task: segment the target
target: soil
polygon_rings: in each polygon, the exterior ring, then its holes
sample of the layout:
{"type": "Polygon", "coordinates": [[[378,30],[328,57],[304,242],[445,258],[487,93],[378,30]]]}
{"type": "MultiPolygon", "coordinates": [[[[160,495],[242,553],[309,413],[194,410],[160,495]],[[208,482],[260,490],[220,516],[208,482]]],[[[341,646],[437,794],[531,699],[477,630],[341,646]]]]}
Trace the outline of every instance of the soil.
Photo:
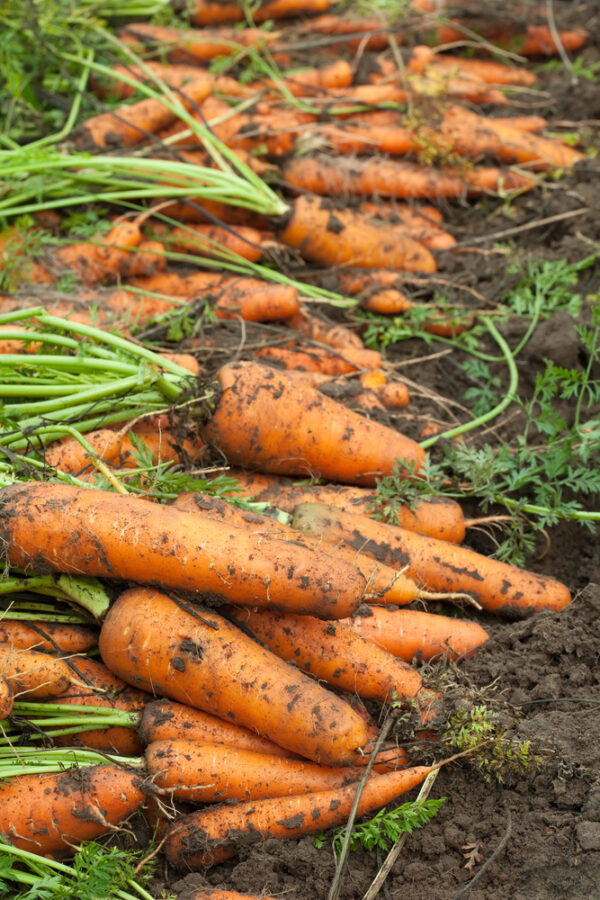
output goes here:
{"type": "MultiPolygon", "coordinates": [[[[577,524],[565,523],[548,532],[548,545],[527,566],[565,582],[574,594],[573,604],[559,614],[543,613],[521,622],[507,622],[479,616],[493,637],[482,651],[445,671],[457,693],[495,709],[509,736],[531,742],[532,761],[525,771],[498,782],[464,759],[440,771],[431,796],[447,798],[443,808],[427,826],[411,834],[379,894],[386,900],[456,900],[460,898],[506,900],[583,900],[600,897],[600,554],[597,539],[577,524]]],[[[459,243],[459,252],[438,254],[439,274],[450,300],[478,308],[491,308],[516,282],[507,265],[513,258],[578,260],[597,249],[600,238],[600,154],[579,163],[572,174],[517,199],[501,211],[497,201],[445,202],[443,214],[459,243]],[[541,227],[525,227],[540,218],[551,220],[541,227]],[[513,247],[509,258],[496,244],[513,247]]],[[[297,840],[257,842],[241,848],[237,858],[204,872],[174,873],[162,868],[154,884],[157,896],[168,887],[181,900],[192,900],[196,889],[210,886],[295,900],[327,897],[336,869],[330,843],[317,851],[312,837],[297,840]]],[[[422,419],[432,415],[448,425],[452,420],[432,397],[438,395],[460,404],[467,384],[454,353],[410,366],[414,358],[433,354],[440,348],[406,340],[388,349],[388,359],[415,382],[417,417],[383,414],[383,419],[409,433],[416,433],[422,419]]],[[[600,150],[600,84],[580,78],[574,86],[563,67],[540,73],[543,94],[521,100],[519,111],[541,113],[557,124],[556,131],[581,131],[600,150]]],[[[572,369],[583,363],[574,318],[560,310],[551,318],[540,322],[519,361],[520,391],[530,391],[547,358],[572,369]]],[[[361,900],[384,859],[385,852],[358,850],[349,855],[339,900],[361,900]]],[[[210,366],[277,337],[277,330],[223,323],[210,366]]],[[[570,27],[585,26],[592,36],[582,56],[588,65],[600,59],[600,3],[577,2],[561,6],[570,27]]],[[[493,430],[495,440],[510,440],[519,429],[519,417],[513,408],[493,430]]],[[[600,285],[598,264],[582,272],[576,289],[585,297],[595,293],[600,285]]],[[[512,347],[518,342],[528,324],[515,316],[502,330],[512,347]]],[[[484,533],[471,540],[476,549],[492,554],[494,544],[484,533]]],[[[589,307],[584,306],[582,320],[589,318],[589,307]]]]}

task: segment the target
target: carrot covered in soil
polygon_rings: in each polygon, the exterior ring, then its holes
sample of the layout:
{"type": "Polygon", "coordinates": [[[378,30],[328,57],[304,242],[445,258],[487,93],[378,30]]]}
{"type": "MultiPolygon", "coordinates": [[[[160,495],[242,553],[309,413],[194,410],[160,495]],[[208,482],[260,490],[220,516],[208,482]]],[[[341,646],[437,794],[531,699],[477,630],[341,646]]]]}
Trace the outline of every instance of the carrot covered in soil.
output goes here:
{"type": "Polygon", "coordinates": [[[355,751],[367,743],[366,723],[346,703],[257,644],[221,616],[207,609],[188,606],[154,590],[135,588],[125,592],[110,609],[101,631],[99,646],[104,661],[118,676],[137,686],[212,713],[257,732],[283,747],[314,761],[330,765],[352,764],[355,751]]]}
{"type": "Polygon", "coordinates": [[[316,791],[336,788],[360,781],[364,771],[361,767],[343,766],[324,766],[298,759],[293,759],[220,744],[182,738],[159,741],[149,744],[145,752],[146,766],[155,786],[170,793],[173,798],[191,803],[212,803],[227,800],[247,800],[312,793],[316,791]]]}
{"type": "Polygon", "coordinates": [[[209,62],[218,56],[228,56],[238,53],[245,47],[259,47],[264,44],[271,43],[277,39],[277,34],[256,28],[246,28],[242,29],[226,27],[212,30],[204,29],[183,29],[144,22],[134,22],[119,30],[118,36],[123,42],[131,44],[137,49],[141,43],[143,48],[159,50],[170,62],[176,63],[202,65],[209,62]]]}
{"type": "Polygon", "coordinates": [[[425,461],[425,454],[418,444],[395,431],[349,410],[310,387],[295,384],[286,375],[253,363],[239,363],[223,367],[219,374],[222,392],[217,408],[202,432],[204,440],[220,448],[232,464],[256,467],[275,474],[318,475],[336,481],[372,486],[376,478],[392,472],[397,457],[413,464],[417,473],[425,461]]]}
{"type": "Polygon", "coordinates": [[[557,581],[484,556],[470,549],[381,523],[360,515],[341,512],[333,507],[316,504],[303,504],[296,508],[292,522],[292,526],[312,535],[333,541],[342,540],[359,550],[398,568],[408,567],[406,573],[431,590],[468,592],[485,610],[514,617],[521,617],[543,609],[559,611],[572,602],[568,588],[557,581]]]}
{"type": "Polygon", "coordinates": [[[9,680],[5,676],[0,676],[0,721],[6,719],[12,712],[14,700],[14,695],[12,686],[9,680]]]}
{"type": "Polygon", "coordinates": [[[144,801],[143,780],[137,773],[113,765],[83,766],[56,774],[28,774],[0,783],[0,832],[9,843],[18,848],[42,855],[65,851],[73,851],[73,846],[98,837],[112,830],[140,807],[144,801]]]}
{"type": "Polygon", "coordinates": [[[329,555],[274,538],[259,537],[212,520],[209,528],[191,513],[152,504],[141,498],[53,483],[22,483],[0,489],[0,521],[3,527],[9,563],[23,567],[43,565],[54,571],[85,573],[197,593],[207,592],[253,606],[281,604],[292,611],[336,618],[352,615],[362,600],[366,580],[352,564],[341,561],[334,563],[329,555]],[[32,530],[31,517],[35,517],[36,527],[32,530]]]}
{"type": "Polygon", "coordinates": [[[91,626],[48,621],[32,620],[18,620],[10,618],[11,612],[7,611],[2,613],[0,621],[0,649],[5,644],[17,649],[30,649],[42,652],[58,652],[64,655],[76,653],[84,653],[96,646],[98,631],[91,626]]]}
{"type": "MultiPolygon", "coordinates": [[[[304,195],[297,198],[293,204],[291,217],[279,236],[282,242],[298,250],[306,260],[326,265],[336,265],[396,268],[401,270],[431,272],[436,271],[436,263],[428,249],[412,239],[393,235],[384,227],[380,227],[359,213],[349,209],[338,209],[323,199],[304,195]]],[[[307,158],[299,158],[286,165],[284,174],[287,181],[293,184],[299,184],[293,173],[299,168],[310,165],[315,161],[307,158]]],[[[307,186],[310,191],[315,187],[307,186]]]]}
{"type": "MultiPolygon", "coordinates": [[[[238,803],[234,806],[227,805],[200,810],[182,818],[170,828],[165,845],[165,852],[170,863],[180,869],[196,869],[217,864],[236,855],[236,845],[248,840],[256,840],[259,834],[265,839],[293,837],[325,830],[344,823],[348,818],[356,793],[356,785],[304,795],[238,803]]],[[[390,803],[398,797],[420,784],[431,771],[431,767],[420,766],[374,776],[367,780],[357,806],[357,816],[361,817],[390,803]]]]}
{"type": "Polygon", "coordinates": [[[377,351],[370,350],[365,348],[358,349],[353,347],[341,348],[334,352],[321,348],[302,349],[298,347],[268,346],[257,351],[255,355],[258,359],[273,362],[285,369],[303,371],[318,372],[332,376],[355,372],[361,369],[367,369],[381,365],[381,354],[377,351]]]}
{"type": "Polygon", "coordinates": [[[422,679],[416,671],[381,647],[363,638],[345,624],[326,622],[313,617],[302,617],[263,610],[255,610],[227,607],[228,615],[245,627],[264,645],[281,658],[295,664],[298,668],[333,687],[353,693],[364,699],[372,699],[384,704],[396,698],[401,702],[413,701],[427,703],[431,695],[424,690],[422,679]]]}
{"type": "Polygon", "coordinates": [[[51,698],[60,696],[68,689],[71,682],[70,672],[67,663],[63,660],[35,650],[19,649],[10,646],[0,648],[0,675],[10,682],[15,696],[23,696],[27,699],[51,698]]]}
{"type": "MultiPolygon", "coordinates": [[[[252,9],[252,19],[257,22],[290,17],[300,15],[305,16],[325,12],[329,7],[332,0],[261,0],[260,4],[255,4],[252,9]]],[[[176,7],[185,7],[190,16],[190,20],[197,25],[209,25],[228,22],[245,20],[245,12],[239,3],[227,2],[220,0],[192,0],[186,5],[181,0],[177,0],[176,7]]]]}
{"type": "Polygon", "coordinates": [[[343,621],[353,630],[371,642],[384,648],[395,656],[408,662],[418,658],[426,661],[439,656],[449,656],[453,658],[470,655],[488,639],[489,635],[481,626],[474,622],[441,615],[436,615],[416,610],[392,610],[379,606],[371,606],[369,615],[356,616],[343,621]]]}

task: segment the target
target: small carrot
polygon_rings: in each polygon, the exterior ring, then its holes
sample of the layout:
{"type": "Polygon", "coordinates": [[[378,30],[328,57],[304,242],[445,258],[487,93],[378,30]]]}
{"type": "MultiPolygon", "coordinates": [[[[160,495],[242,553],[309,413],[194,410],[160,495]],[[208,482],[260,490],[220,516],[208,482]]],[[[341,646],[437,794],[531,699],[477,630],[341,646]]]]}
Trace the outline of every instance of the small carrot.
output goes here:
{"type": "Polygon", "coordinates": [[[213,225],[199,225],[168,229],[164,226],[154,225],[153,232],[160,236],[168,248],[201,256],[208,257],[218,256],[220,251],[224,250],[254,262],[259,261],[263,254],[263,246],[265,238],[259,230],[241,226],[231,229],[213,225]]]}
{"type": "Polygon", "coordinates": [[[365,579],[352,564],[341,561],[334,565],[329,555],[273,539],[257,538],[231,526],[212,521],[209,528],[199,528],[198,519],[190,513],[149,503],[142,498],[54,483],[20,483],[0,488],[0,514],[9,563],[23,567],[44,565],[55,571],[83,573],[144,583],[159,584],[168,589],[211,593],[255,606],[279,604],[294,611],[336,618],[351,615],[361,602],[365,587],[365,579]],[[36,528],[32,532],[30,518],[35,516],[36,528]],[[72,541],[72,533],[77,533],[78,541],[72,541]]]}
{"type": "Polygon", "coordinates": [[[222,392],[218,406],[203,431],[203,438],[221,449],[232,464],[250,466],[278,474],[317,474],[335,481],[373,486],[376,478],[391,473],[397,458],[412,462],[417,472],[425,461],[424,451],[416,443],[395,431],[354,413],[312,388],[294,384],[285,375],[253,363],[239,363],[221,368],[219,375],[222,392]]]}
{"type": "Polygon", "coordinates": [[[341,349],[349,347],[364,349],[364,343],[357,333],[340,324],[331,324],[316,316],[308,313],[305,309],[301,309],[287,320],[287,324],[290,328],[311,340],[335,349],[341,349]]]}
{"type": "Polygon", "coordinates": [[[142,240],[133,252],[129,253],[122,261],[119,267],[119,274],[125,280],[134,277],[150,277],[166,270],[167,258],[165,254],[166,246],[159,241],[151,240],[142,240]]]}
{"type": "Polygon", "coordinates": [[[386,203],[382,201],[375,203],[371,201],[362,201],[359,206],[360,211],[374,218],[387,221],[401,229],[403,228],[416,239],[431,249],[447,249],[455,245],[456,241],[454,237],[440,226],[440,219],[431,217],[431,208],[414,207],[401,203],[386,203]]]}
{"type": "Polygon", "coordinates": [[[371,606],[369,616],[356,616],[342,621],[359,635],[384,648],[395,656],[410,663],[415,658],[427,661],[440,656],[454,658],[471,655],[488,640],[489,634],[475,622],[413,610],[392,610],[378,606],[371,606]]]}
{"type": "Polygon", "coordinates": [[[0,783],[0,832],[9,843],[17,848],[41,855],[52,854],[61,851],[73,851],[74,846],[102,835],[112,830],[140,807],[144,801],[143,781],[139,774],[113,765],[83,766],[56,774],[28,774],[0,783]]]}
{"type": "Polygon", "coordinates": [[[381,647],[363,638],[346,624],[328,623],[313,617],[302,617],[263,610],[255,610],[227,607],[228,615],[251,632],[261,643],[282,659],[295,664],[298,668],[333,687],[356,694],[364,699],[374,699],[384,704],[395,698],[402,702],[417,701],[426,695],[420,675],[408,665],[381,647]]]}
{"type": "MultiPolygon", "coordinates": [[[[302,195],[294,200],[291,217],[279,235],[282,242],[298,250],[306,260],[326,265],[344,265],[354,267],[386,267],[409,271],[432,272],[436,270],[435,260],[426,248],[413,239],[397,236],[350,209],[338,209],[324,199],[302,195]]],[[[299,158],[287,164],[284,170],[284,178],[292,184],[303,186],[296,176],[300,168],[305,172],[307,162],[309,169],[315,161],[308,158],[299,158]]],[[[315,188],[305,182],[305,186],[311,191],[315,188]]],[[[335,192],[335,182],[331,187],[335,192]]]]}
{"type": "Polygon", "coordinates": [[[363,348],[359,349],[353,347],[341,348],[334,352],[321,348],[302,349],[298,348],[274,346],[267,346],[259,350],[255,355],[259,359],[269,361],[279,365],[286,369],[321,372],[328,375],[337,375],[354,372],[374,366],[381,365],[381,356],[379,352],[363,348]]]}
{"type": "MultiPolygon", "coordinates": [[[[322,12],[328,8],[332,0],[262,0],[252,9],[252,17],[256,22],[291,17],[299,15],[305,16],[322,12]]],[[[244,20],[244,12],[239,3],[225,2],[221,0],[192,0],[186,8],[192,22],[197,25],[210,25],[218,23],[244,20]]]]}
{"type": "Polygon", "coordinates": [[[158,49],[170,62],[199,65],[209,62],[219,56],[228,56],[237,53],[245,47],[251,47],[271,43],[279,38],[276,33],[256,28],[247,28],[241,29],[225,27],[213,30],[203,29],[183,29],[144,22],[136,22],[123,27],[118,34],[119,38],[127,43],[139,44],[148,49],[158,49]]]}
{"type": "MultiPolygon", "coordinates": [[[[194,869],[215,864],[236,855],[237,848],[243,841],[261,835],[265,838],[286,838],[329,829],[346,821],[354,801],[357,786],[351,785],[342,788],[305,795],[239,803],[234,806],[226,805],[201,810],[182,818],[169,829],[165,845],[165,852],[170,863],[180,869],[194,869]]],[[[386,805],[422,782],[431,771],[431,767],[421,766],[374,776],[367,780],[357,805],[357,816],[362,816],[386,805]]]]}
{"type": "Polygon", "coordinates": [[[264,895],[253,895],[243,894],[236,891],[224,890],[219,890],[201,889],[196,891],[190,896],[189,900],[275,900],[275,898],[264,895]]]}
{"type": "Polygon", "coordinates": [[[234,625],[210,610],[182,606],[172,598],[153,590],[137,588],[125,592],[110,609],[102,628],[99,644],[102,657],[111,670],[131,683],[209,712],[258,732],[283,747],[317,762],[332,765],[343,765],[352,762],[355,751],[367,742],[366,724],[347,704],[255,643],[234,625]]]}
{"type": "Polygon", "coordinates": [[[432,590],[460,591],[467,592],[488,611],[520,618],[545,608],[558,612],[571,602],[569,588],[557,581],[484,556],[470,549],[375,521],[359,514],[348,514],[329,506],[314,504],[304,504],[296,508],[291,526],[314,536],[333,541],[343,540],[362,552],[370,554],[394,567],[408,567],[405,572],[432,590]]]}
{"type": "Polygon", "coordinates": [[[58,697],[68,689],[71,681],[69,668],[64,660],[33,650],[22,650],[10,647],[0,648],[0,674],[9,681],[15,695],[21,696],[25,695],[29,699],[33,699],[58,697]]]}
{"type": "Polygon", "coordinates": [[[58,652],[64,655],[76,653],[85,653],[94,647],[97,642],[97,630],[90,626],[73,624],[64,624],[59,622],[11,619],[9,611],[2,615],[0,622],[0,647],[8,645],[16,649],[31,649],[44,652],[58,652]]]}

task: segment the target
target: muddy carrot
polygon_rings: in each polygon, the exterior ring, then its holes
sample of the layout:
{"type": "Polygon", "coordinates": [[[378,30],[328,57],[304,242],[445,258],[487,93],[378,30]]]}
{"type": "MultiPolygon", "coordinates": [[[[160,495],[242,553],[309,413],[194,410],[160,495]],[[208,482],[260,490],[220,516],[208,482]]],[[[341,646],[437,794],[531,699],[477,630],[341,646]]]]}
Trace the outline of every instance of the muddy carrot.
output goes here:
{"type": "Polygon", "coordinates": [[[97,630],[90,626],[48,621],[10,619],[10,610],[2,614],[0,622],[0,648],[7,644],[12,648],[25,650],[30,649],[48,653],[57,652],[62,654],[85,653],[94,647],[97,642],[97,630]]]}
{"type": "Polygon", "coordinates": [[[335,353],[319,347],[304,349],[288,347],[268,346],[259,350],[256,354],[257,358],[275,363],[286,369],[321,372],[328,375],[337,375],[354,372],[381,364],[381,357],[378,351],[374,351],[363,348],[359,349],[354,347],[340,348],[335,353]]]}
{"type": "Polygon", "coordinates": [[[14,699],[12,686],[10,681],[4,676],[0,676],[0,721],[5,719],[12,713],[14,699]]]}
{"type": "MultiPolygon", "coordinates": [[[[344,823],[349,815],[356,792],[356,785],[342,788],[286,798],[272,798],[261,801],[241,802],[234,806],[221,806],[195,812],[179,820],[168,832],[165,849],[169,862],[178,868],[191,869],[212,865],[236,855],[236,843],[242,843],[245,837],[261,835],[265,838],[286,838],[324,830],[344,823]]],[[[421,766],[371,777],[363,789],[357,808],[357,815],[362,816],[386,805],[422,782],[432,768],[421,766]]]]}
{"type": "Polygon", "coordinates": [[[301,309],[287,320],[288,326],[310,340],[338,349],[353,347],[360,349],[364,349],[364,343],[357,333],[338,323],[334,324],[325,321],[314,315],[308,313],[305,309],[301,309]]]}
{"type": "Polygon", "coordinates": [[[407,568],[406,573],[429,589],[468,592],[485,610],[514,617],[522,617],[543,609],[558,611],[572,602],[568,588],[557,581],[484,556],[470,549],[381,523],[360,515],[344,513],[331,507],[314,504],[304,504],[296,508],[291,526],[312,535],[335,541],[343,540],[362,552],[370,554],[394,567],[407,568]]]}
{"type": "Polygon", "coordinates": [[[166,246],[159,241],[151,240],[140,241],[135,251],[128,254],[122,261],[119,267],[119,273],[124,280],[133,277],[149,277],[166,270],[167,258],[165,252],[166,246]]]}
{"type": "MultiPolygon", "coordinates": [[[[454,197],[485,192],[496,193],[501,190],[525,190],[534,187],[537,182],[534,178],[516,172],[490,167],[476,167],[462,171],[445,168],[437,169],[419,166],[412,163],[374,158],[363,160],[348,160],[344,158],[310,157],[291,159],[283,168],[283,175],[286,183],[294,187],[324,195],[346,194],[358,196],[380,195],[384,197],[418,198],[454,197]]],[[[301,235],[292,246],[298,246],[304,238],[310,247],[310,234],[306,236],[303,229],[301,235]]],[[[370,262],[371,267],[390,267],[389,262],[370,262]]],[[[407,268],[398,264],[396,268],[407,268]]]]}
{"type": "Polygon", "coordinates": [[[488,640],[489,634],[476,622],[440,615],[434,615],[416,610],[392,610],[379,606],[371,606],[369,616],[356,616],[343,621],[354,631],[370,641],[384,648],[395,656],[408,662],[415,658],[426,660],[441,656],[455,658],[470,655],[488,640]]]}
{"type": "Polygon", "coordinates": [[[42,855],[68,850],[84,841],[91,840],[110,831],[138,809],[144,801],[143,780],[137,773],[113,765],[84,766],[56,774],[28,774],[0,783],[0,831],[8,842],[18,848],[42,855]]]}
{"type": "Polygon", "coordinates": [[[254,363],[239,363],[221,368],[219,375],[222,392],[217,408],[203,431],[203,438],[221,449],[232,464],[251,466],[277,474],[317,474],[334,481],[373,486],[377,477],[391,473],[397,457],[413,464],[417,473],[425,460],[425,454],[416,443],[395,431],[349,410],[310,387],[295,384],[284,375],[254,363]]]}
{"type": "Polygon", "coordinates": [[[185,29],[138,22],[128,25],[119,31],[119,37],[126,42],[152,49],[159,49],[171,63],[196,64],[206,63],[218,56],[228,56],[239,52],[242,48],[271,43],[279,36],[274,32],[270,32],[255,28],[221,28],[212,30],[204,29],[185,29]]]}
{"type": "MultiPolygon", "coordinates": [[[[117,108],[94,117],[79,125],[72,134],[72,138],[77,148],[83,150],[105,149],[109,147],[128,147],[141,143],[175,120],[177,114],[158,98],[147,98],[138,102],[117,108]]],[[[178,98],[186,108],[199,103],[209,95],[212,89],[212,76],[206,73],[199,72],[197,77],[178,91],[178,98]]]]}
{"type": "Polygon", "coordinates": [[[346,624],[328,623],[313,617],[301,617],[262,610],[246,610],[227,606],[227,614],[248,630],[264,645],[281,658],[295,665],[315,678],[341,690],[357,693],[359,697],[386,703],[397,697],[400,702],[418,701],[426,695],[420,675],[408,665],[378,645],[362,638],[346,624]]]}
{"type": "Polygon", "coordinates": [[[2,647],[0,651],[0,674],[10,682],[15,695],[33,699],[58,697],[68,689],[71,681],[69,668],[64,660],[33,650],[25,650],[8,647],[2,647]]]}
{"type": "Polygon", "coordinates": [[[83,573],[161,585],[169,589],[211,593],[233,599],[238,604],[287,606],[290,610],[336,618],[351,615],[361,603],[366,581],[354,566],[342,561],[333,566],[329,555],[276,540],[257,539],[241,530],[212,521],[209,529],[199,527],[198,519],[190,513],[149,503],[141,498],[59,484],[43,483],[12,484],[0,490],[2,505],[0,512],[7,548],[7,557],[13,566],[45,565],[56,571],[83,573]],[[28,523],[33,515],[36,521],[35,534],[28,523]],[[78,533],[78,541],[72,541],[72,533],[78,533]]]}
{"type": "Polygon", "coordinates": [[[383,202],[362,201],[359,206],[360,211],[376,219],[383,219],[398,227],[399,230],[404,229],[417,240],[431,249],[447,249],[455,245],[456,239],[439,225],[440,220],[432,217],[430,207],[424,208],[414,208],[406,204],[398,203],[391,204],[383,202]]]}
{"type": "Polygon", "coordinates": [[[362,768],[347,766],[336,767],[319,765],[315,763],[262,753],[221,744],[185,739],[172,739],[149,743],[144,755],[147,768],[154,784],[176,799],[192,803],[212,803],[227,800],[246,800],[312,793],[321,790],[327,790],[358,782],[363,774],[362,768]]]}
{"type": "MultiPolygon", "coordinates": [[[[302,195],[294,201],[291,217],[279,236],[282,242],[298,250],[306,260],[326,265],[342,265],[354,267],[386,267],[409,271],[432,272],[436,270],[435,259],[425,247],[412,239],[394,235],[384,226],[380,227],[349,208],[339,209],[325,199],[302,195]]],[[[307,158],[300,158],[285,166],[285,178],[295,184],[299,183],[292,171],[297,163],[303,166],[308,160],[309,166],[315,161],[307,158]]]]}
{"type": "Polygon", "coordinates": [[[102,657],[111,670],[130,683],[215,714],[259,733],[283,747],[314,761],[332,765],[352,764],[354,752],[367,742],[366,726],[362,719],[344,702],[258,645],[227,620],[206,608],[183,606],[171,598],[154,590],[137,588],[125,592],[111,608],[102,627],[99,644],[102,657]]]}
{"type": "Polygon", "coordinates": [[[211,225],[198,225],[179,228],[168,229],[164,226],[154,225],[153,232],[160,236],[164,243],[168,248],[197,255],[210,257],[219,255],[219,251],[224,250],[255,262],[259,261],[263,254],[263,244],[265,239],[262,233],[257,230],[243,226],[239,226],[234,229],[228,229],[221,226],[211,225]]]}
{"type": "MultiPolygon", "coordinates": [[[[263,0],[252,9],[252,17],[254,21],[261,22],[271,19],[277,19],[291,17],[299,15],[306,16],[321,13],[329,8],[331,0],[263,0]]],[[[193,0],[186,8],[190,16],[190,20],[197,25],[207,25],[235,21],[243,21],[245,17],[244,11],[239,3],[225,2],[221,0],[193,0]]]]}

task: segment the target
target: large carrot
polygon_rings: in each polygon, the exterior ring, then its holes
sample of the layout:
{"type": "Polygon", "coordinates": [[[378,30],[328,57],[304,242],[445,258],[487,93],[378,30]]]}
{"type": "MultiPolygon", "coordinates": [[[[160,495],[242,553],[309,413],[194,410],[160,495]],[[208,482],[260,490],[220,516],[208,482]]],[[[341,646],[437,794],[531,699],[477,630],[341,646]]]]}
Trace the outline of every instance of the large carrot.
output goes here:
{"type": "MultiPolygon", "coordinates": [[[[252,801],[201,810],[184,817],[174,824],[168,832],[165,849],[169,862],[180,869],[195,869],[216,864],[234,856],[242,842],[259,838],[288,838],[325,830],[345,822],[350,812],[356,793],[356,785],[287,798],[271,798],[258,802],[252,801]]],[[[430,767],[422,766],[370,777],[363,789],[357,807],[357,815],[361,817],[389,803],[419,784],[432,771],[430,767]]]]}
{"type": "Polygon", "coordinates": [[[317,762],[332,765],[351,764],[356,750],[367,743],[366,723],[347,704],[255,643],[234,625],[215,613],[198,607],[183,607],[179,602],[154,590],[137,588],[126,591],[110,609],[101,632],[99,644],[102,657],[111,670],[132,684],[199,708],[256,731],[283,747],[317,762]]]}
{"type": "Polygon", "coordinates": [[[416,658],[427,660],[441,656],[449,656],[453,658],[470,655],[489,638],[489,634],[476,622],[440,615],[436,615],[416,610],[392,610],[377,606],[371,606],[370,615],[353,617],[343,621],[358,634],[387,650],[395,656],[408,662],[416,658]]]}
{"type": "Polygon", "coordinates": [[[84,841],[91,840],[112,830],[140,807],[144,801],[143,780],[139,774],[113,765],[99,765],[67,770],[58,774],[28,774],[0,783],[0,832],[9,843],[20,849],[43,855],[69,850],[84,841]]]}
{"type": "Polygon", "coordinates": [[[451,591],[456,590],[467,592],[486,610],[515,617],[530,614],[542,609],[559,611],[571,602],[569,588],[557,581],[484,556],[472,550],[392,526],[383,524],[358,514],[348,514],[329,506],[314,504],[303,504],[296,508],[292,525],[302,531],[332,541],[343,540],[362,552],[370,554],[394,567],[407,568],[407,573],[430,589],[451,591]]]}
{"type": "Polygon", "coordinates": [[[155,786],[169,792],[174,799],[194,803],[210,803],[228,800],[248,800],[310,793],[340,787],[360,781],[363,771],[360,767],[344,766],[321,766],[315,763],[202,741],[181,738],[153,742],[147,746],[144,756],[147,768],[155,786]]]}
{"type": "Polygon", "coordinates": [[[274,538],[259,537],[213,520],[207,529],[194,514],[152,504],[141,498],[53,483],[27,483],[10,485],[0,490],[0,519],[10,565],[47,567],[54,571],[85,573],[197,593],[209,592],[241,604],[286,606],[292,611],[337,618],[352,615],[362,600],[366,581],[354,565],[341,561],[334,563],[329,555],[274,538]]]}
{"type": "Polygon", "coordinates": [[[227,607],[227,612],[235,621],[249,629],[254,636],[278,656],[333,687],[356,694],[364,699],[373,699],[383,703],[388,702],[396,696],[399,701],[427,702],[429,697],[423,688],[422,679],[416,671],[381,647],[361,637],[346,624],[326,622],[313,617],[302,617],[263,610],[255,610],[227,607]]]}
{"type": "MultiPolygon", "coordinates": [[[[436,270],[435,260],[429,251],[415,240],[394,235],[385,226],[379,227],[361,214],[346,208],[340,209],[323,199],[309,196],[300,196],[294,201],[291,217],[280,234],[280,239],[286,244],[300,251],[304,259],[326,265],[336,265],[396,268],[402,270],[432,272],[436,270]]],[[[299,158],[287,164],[284,170],[284,177],[292,184],[303,186],[295,174],[301,169],[310,168],[314,161],[309,158],[299,158]]],[[[335,183],[325,193],[336,192],[335,183]]],[[[315,190],[314,186],[306,185],[309,190],[315,190]]]]}
{"type": "Polygon", "coordinates": [[[319,475],[334,481],[373,486],[376,478],[393,471],[396,458],[412,464],[417,472],[425,462],[425,454],[418,444],[395,431],[349,410],[312,388],[296,384],[283,373],[252,363],[239,363],[223,367],[218,375],[223,392],[210,421],[203,429],[204,439],[220,448],[234,465],[244,465],[279,474],[319,475]]]}
{"type": "MultiPolygon", "coordinates": [[[[362,160],[349,160],[344,158],[312,157],[305,156],[290,160],[283,168],[284,180],[290,185],[303,190],[325,195],[346,194],[359,196],[380,195],[384,197],[411,198],[459,197],[464,194],[476,194],[486,191],[497,194],[500,190],[524,190],[532,188],[538,182],[533,178],[516,172],[487,167],[468,169],[461,171],[447,168],[437,169],[419,166],[413,163],[373,158],[362,160]]],[[[389,263],[376,262],[366,263],[355,262],[355,265],[370,265],[374,267],[390,267],[389,263]]],[[[310,247],[310,229],[307,234],[303,231],[298,243],[305,237],[310,247]]],[[[330,241],[335,240],[335,231],[330,237],[330,241]]],[[[288,242],[282,234],[282,240],[288,242]]],[[[333,261],[341,261],[336,257],[333,261]]]]}

